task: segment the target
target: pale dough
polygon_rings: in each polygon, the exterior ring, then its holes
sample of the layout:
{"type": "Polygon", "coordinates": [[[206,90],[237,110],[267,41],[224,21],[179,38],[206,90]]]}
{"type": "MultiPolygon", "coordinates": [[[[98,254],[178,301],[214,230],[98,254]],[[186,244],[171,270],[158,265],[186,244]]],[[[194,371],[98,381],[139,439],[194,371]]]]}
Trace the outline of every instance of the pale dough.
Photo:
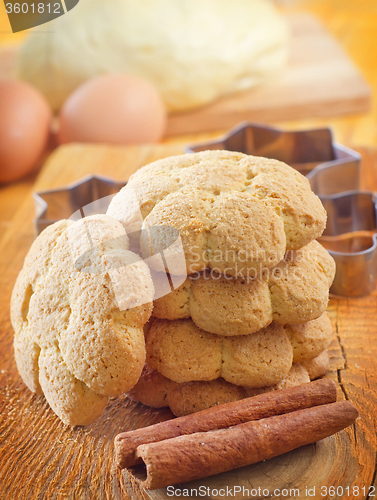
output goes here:
{"type": "Polygon", "coordinates": [[[157,88],[169,111],[178,111],[203,105],[226,93],[251,88],[276,74],[284,65],[287,58],[288,32],[285,19],[277,13],[270,0],[105,0],[80,0],[79,4],[68,13],[36,29],[37,34],[32,32],[24,44],[19,57],[19,76],[41,90],[55,110],[59,109],[70,93],[79,85],[93,76],[106,73],[132,73],[147,79],[157,88]]]}

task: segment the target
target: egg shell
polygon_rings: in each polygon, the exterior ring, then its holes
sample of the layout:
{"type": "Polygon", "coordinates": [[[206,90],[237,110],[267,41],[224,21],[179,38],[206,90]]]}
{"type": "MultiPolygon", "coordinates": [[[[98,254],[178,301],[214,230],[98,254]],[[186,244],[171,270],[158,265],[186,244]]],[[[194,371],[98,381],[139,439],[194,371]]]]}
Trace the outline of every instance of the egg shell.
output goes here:
{"type": "Polygon", "coordinates": [[[58,140],[60,144],[71,142],[86,142],[95,143],[126,144],[152,143],[161,140],[166,128],[166,111],[161,98],[151,83],[137,76],[128,74],[109,74],[88,80],[74,91],[66,101],[61,110],[59,117],[59,125],[58,140]]]}
{"type": "Polygon", "coordinates": [[[52,116],[51,110],[47,102],[41,93],[28,84],[17,80],[6,79],[0,81],[0,183],[4,183],[18,180],[35,169],[49,141],[52,116]]]}

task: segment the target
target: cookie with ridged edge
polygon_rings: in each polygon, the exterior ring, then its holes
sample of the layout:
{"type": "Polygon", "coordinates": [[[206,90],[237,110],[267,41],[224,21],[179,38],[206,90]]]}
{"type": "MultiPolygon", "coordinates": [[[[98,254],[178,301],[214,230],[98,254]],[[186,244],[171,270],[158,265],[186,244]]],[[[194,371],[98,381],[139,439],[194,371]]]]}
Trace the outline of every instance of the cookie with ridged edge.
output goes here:
{"type": "Polygon", "coordinates": [[[289,324],[303,323],[317,318],[325,312],[328,303],[329,289],[335,274],[335,262],[325,248],[316,241],[296,251],[288,252],[283,260],[274,269],[258,278],[249,280],[221,275],[209,270],[189,276],[182,285],[167,295],[155,300],[152,316],[168,320],[191,318],[198,327],[208,332],[227,336],[248,334],[267,326],[273,321],[280,324],[289,324]]]}
{"type": "MultiPolygon", "coordinates": [[[[221,274],[245,277],[250,270],[259,273],[261,269],[270,269],[279,263],[287,250],[298,249],[308,244],[322,233],[326,222],[326,213],[319,199],[311,190],[308,180],[294,169],[279,161],[227,151],[206,151],[199,153],[176,156],[159,160],[143,167],[131,176],[126,186],[113,198],[107,213],[121,221],[127,230],[135,231],[135,220],[140,226],[144,218],[144,228],[153,227],[153,232],[144,231],[141,243],[144,257],[163,251],[167,246],[165,226],[175,227],[180,233],[185,254],[188,275],[208,267],[218,269],[221,274]]],[[[156,267],[156,271],[164,270],[156,267]]]]}
{"type": "Polygon", "coordinates": [[[148,266],[137,256],[128,250],[128,239],[123,227],[117,220],[105,215],[98,215],[76,221],[60,221],[46,229],[33,243],[14,287],[11,303],[11,319],[15,331],[14,344],[16,362],[20,375],[31,391],[44,394],[51,407],[64,423],[71,425],[85,425],[95,420],[106,405],[109,396],[116,396],[130,390],[139,378],[145,359],[145,346],[143,328],[151,313],[154,289],[148,266]]]}
{"type": "MultiPolygon", "coordinates": [[[[318,369],[315,376],[310,377],[306,368],[300,363],[294,363],[285,379],[272,386],[255,389],[241,387],[230,383],[221,378],[211,381],[203,381],[180,383],[173,382],[156,371],[151,370],[147,365],[144,369],[142,375],[136,385],[128,394],[130,398],[147,406],[159,408],[169,406],[172,412],[177,416],[189,414],[220,404],[237,400],[278,389],[304,384],[325,374],[327,367],[319,358],[328,356],[326,350],[318,359],[318,369]]],[[[312,363],[317,363],[315,358],[312,363]]]]}

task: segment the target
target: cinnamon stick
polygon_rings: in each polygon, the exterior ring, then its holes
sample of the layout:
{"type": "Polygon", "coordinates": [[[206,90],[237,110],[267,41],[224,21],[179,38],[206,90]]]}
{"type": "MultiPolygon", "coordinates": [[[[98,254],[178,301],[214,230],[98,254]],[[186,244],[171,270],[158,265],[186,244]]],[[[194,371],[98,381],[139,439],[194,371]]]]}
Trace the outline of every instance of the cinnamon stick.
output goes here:
{"type": "Polygon", "coordinates": [[[299,386],[267,393],[237,401],[220,405],[189,415],[163,422],[144,428],[119,434],[115,439],[115,461],[119,468],[126,468],[141,462],[136,456],[136,450],[139,445],[148,443],[157,442],[179,436],[229,427],[248,421],[257,420],[275,415],[285,414],[296,410],[320,405],[336,401],[336,384],[332,380],[324,379],[299,386]]]}
{"type": "Polygon", "coordinates": [[[158,442],[140,445],[137,449],[136,455],[142,459],[146,467],[138,466],[129,470],[142,488],[153,489],[164,487],[221,473],[268,459],[325,438],[339,431],[354,422],[358,415],[356,408],[348,401],[341,402],[309,408],[256,421],[251,421],[228,428],[176,437],[158,442]]]}

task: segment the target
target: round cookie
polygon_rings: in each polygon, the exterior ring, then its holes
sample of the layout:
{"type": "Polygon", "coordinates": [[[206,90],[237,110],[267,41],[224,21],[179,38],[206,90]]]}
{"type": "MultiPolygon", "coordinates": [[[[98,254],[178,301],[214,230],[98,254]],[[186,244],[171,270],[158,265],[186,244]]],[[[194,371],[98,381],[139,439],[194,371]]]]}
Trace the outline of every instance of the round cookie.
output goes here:
{"type": "Polygon", "coordinates": [[[236,337],[223,337],[221,376],[229,382],[238,385],[252,387],[260,387],[272,385],[285,378],[288,374],[293,362],[292,348],[283,326],[272,323],[269,327],[260,330],[251,335],[240,336],[236,337]]]}
{"type": "Polygon", "coordinates": [[[170,409],[175,416],[182,416],[206,409],[217,405],[239,400],[247,397],[246,392],[244,388],[230,383],[221,378],[211,381],[205,381],[191,382],[180,384],[176,384],[168,388],[167,395],[167,402],[170,409]]]}
{"type": "Polygon", "coordinates": [[[154,408],[160,408],[169,406],[166,398],[170,388],[177,383],[165,377],[155,370],[152,370],[145,364],[141,375],[137,383],[127,394],[128,397],[133,400],[154,408]]]}
{"type": "MultiPolygon", "coordinates": [[[[200,381],[181,383],[173,382],[156,371],[152,370],[146,366],[138,383],[128,394],[129,398],[146,405],[159,408],[169,406],[174,415],[179,416],[190,414],[216,405],[238,400],[274,390],[305,384],[324,374],[325,370],[322,362],[322,370],[318,371],[318,375],[310,377],[306,368],[301,363],[295,363],[291,368],[285,379],[272,386],[255,389],[234,385],[221,378],[210,381],[200,381]]],[[[327,355],[327,350],[318,359],[327,355]]]]}
{"type": "Polygon", "coordinates": [[[15,333],[14,343],[16,363],[21,376],[30,390],[44,394],[51,407],[64,423],[71,425],[85,425],[95,420],[106,404],[109,396],[116,396],[130,390],[139,378],[145,359],[145,347],[143,329],[151,314],[154,288],[148,267],[139,257],[128,251],[128,239],[123,227],[117,220],[105,215],[86,217],[76,222],[61,221],[47,228],[34,242],[25,260],[24,266],[18,277],[13,291],[11,303],[11,318],[15,333]]]}
{"type": "Polygon", "coordinates": [[[200,330],[191,320],[178,320],[174,321],[162,320],[154,320],[151,324],[146,340],[147,364],[152,370],[156,370],[168,378],[180,383],[196,380],[212,380],[221,377],[223,338],[200,330]]]}
{"type": "MultiPolygon", "coordinates": [[[[259,275],[263,269],[270,269],[279,263],[287,250],[298,249],[308,244],[322,233],[326,222],[326,213],[318,197],[312,192],[308,180],[295,170],[282,162],[228,151],[205,151],[200,153],[177,156],[160,160],[145,166],[132,175],[126,186],[113,198],[107,213],[120,220],[128,231],[135,230],[135,220],[147,227],[172,226],[179,231],[184,249],[188,275],[208,267],[220,273],[238,277],[247,277],[251,270],[259,275]],[[140,206],[133,202],[136,197],[140,206]]],[[[164,251],[169,244],[162,227],[160,231],[144,231],[141,243],[144,257],[164,251]]]]}
{"type": "Polygon", "coordinates": [[[159,318],[172,320],[176,319],[191,318],[198,327],[208,332],[228,336],[249,334],[269,325],[273,321],[280,324],[292,324],[303,323],[317,318],[325,312],[328,302],[329,290],[335,274],[335,262],[326,249],[315,240],[300,250],[288,252],[284,259],[272,271],[264,273],[262,277],[250,280],[220,275],[208,269],[187,278],[183,284],[169,294],[155,300],[152,316],[159,318]]]}
{"type": "Polygon", "coordinates": [[[307,370],[309,375],[312,380],[321,376],[325,374],[325,373],[329,368],[330,361],[327,349],[316,358],[304,361],[300,364],[307,370]]]}
{"type": "Polygon", "coordinates": [[[284,328],[287,335],[291,343],[293,351],[293,363],[299,363],[317,358],[330,344],[332,339],[332,327],[330,319],[327,312],[315,320],[310,321],[299,325],[285,325],[284,328]]]}
{"type": "Polygon", "coordinates": [[[152,370],[156,370],[166,377],[179,383],[193,381],[207,381],[222,377],[227,381],[240,386],[261,387],[274,384],[283,379],[288,373],[292,365],[293,354],[291,345],[282,325],[273,324],[251,335],[232,337],[225,337],[208,333],[198,328],[190,319],[173,321],[165,320],[153,320],[146,339],[147,363],[152,370]]]}
{"type": "Polygon", "coordinates": [[[293,363],[315,358],[330,344],[332,335],[331,323],[326,312],[319,318],[301,325],[280,325],[273,323],[267,327],[249,335],[229,337],[215,335],[200,329],[189,319],[171,321],[156,319],[152,321],[146,339],[147,363],[152,370],[156,370],[166,377],[179,383],[195,381],[208,381],[221,377],[233,384],[255,388],[273,385],[286,377],[293,363]]]}
{"type": "Polygon", "coordinates": [[[308,371],[299,363],[294,363],[291,368],[286,378],[276,384],[272,386],[257,389],[253,388],[245,388],[246,397],[250,397],[259,394],[272,391],[281,389],[300,385],[308,383],[312,380],[309,376],[308,371]]]}

